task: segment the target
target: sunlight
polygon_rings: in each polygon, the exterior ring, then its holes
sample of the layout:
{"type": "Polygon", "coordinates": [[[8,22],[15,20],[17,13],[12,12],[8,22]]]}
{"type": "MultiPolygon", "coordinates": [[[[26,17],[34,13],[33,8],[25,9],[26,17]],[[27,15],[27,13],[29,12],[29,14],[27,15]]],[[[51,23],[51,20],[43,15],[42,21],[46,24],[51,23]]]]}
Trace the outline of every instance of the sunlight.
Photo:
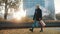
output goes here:
{"type": "Polygon", "coordinates": [[[18,20],[22,19],[21,18],[26,16],[26,10],[23,10],[23,0],[21,0],[20,3],[19,10],[18,11],[14,13],[13,17],[17,19],[18,20]]]}
{"type": "Polygon", "coordinates": [[[22,19],[21,18],[26,16],[26,11],[21,10],[16,12],[13,14],[13,17],[17,19],[18,20],[22,19]]]}
{"type": "Polygon", "coordinates": [[[60,13],[60,0],[54,0],[55,4],[55,12],[56,14],[60,13]]]}

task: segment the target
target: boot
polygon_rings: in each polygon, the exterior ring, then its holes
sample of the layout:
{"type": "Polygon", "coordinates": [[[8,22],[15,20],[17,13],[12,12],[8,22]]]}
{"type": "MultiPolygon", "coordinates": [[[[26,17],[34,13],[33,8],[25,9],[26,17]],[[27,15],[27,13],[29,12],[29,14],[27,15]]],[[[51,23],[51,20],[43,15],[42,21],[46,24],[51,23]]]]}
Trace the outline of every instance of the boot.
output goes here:
{"type": "Polygon", "coordinates": [[[33,28],[28,30],[32,31],[30,32],[33,32],[33,28]]]}
{"type": "Polygon", "coordinates": [[[40,32],[43,32],[43,27],[41,25],[41,29],[40,32]]]}
{"type": "Polygon", "coordinates": [[[40,32],[43,32],[43,30],[40,30],[40,32]]]}

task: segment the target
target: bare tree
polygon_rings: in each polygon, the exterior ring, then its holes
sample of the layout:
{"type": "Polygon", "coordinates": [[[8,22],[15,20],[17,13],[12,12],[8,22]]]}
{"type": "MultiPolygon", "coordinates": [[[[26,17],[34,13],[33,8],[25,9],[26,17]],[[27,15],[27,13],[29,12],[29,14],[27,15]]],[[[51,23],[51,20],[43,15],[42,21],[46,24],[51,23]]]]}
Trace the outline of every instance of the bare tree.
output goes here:
{"type": "Polygon", "coordinates": [[[1,3],[5,3],[5,10],[4,19],[7,19],[8,12],[8,8],[12,8],[16,9],[20,6],[16,4],[19,4],[19,0],[13,0],[15,1],[9,0],[0,0],[0,6],[1,4],[1,3]],[[8,2],[9,1],[11,2],[8,2]]]}

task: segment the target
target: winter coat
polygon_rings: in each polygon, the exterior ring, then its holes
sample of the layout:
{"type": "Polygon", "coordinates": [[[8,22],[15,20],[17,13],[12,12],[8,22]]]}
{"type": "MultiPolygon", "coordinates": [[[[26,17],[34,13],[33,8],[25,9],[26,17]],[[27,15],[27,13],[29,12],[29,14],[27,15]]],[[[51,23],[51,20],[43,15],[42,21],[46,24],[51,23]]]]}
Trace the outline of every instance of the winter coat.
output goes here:
{"type": "Polygon", "coordinates": [[[34,15],[33,20],[36,19],[38,22],[40,17],[41,21],[42,19],[42,10],[40,8],[36,8],[38,9],[35,9],[35,11],[34,15]]]}

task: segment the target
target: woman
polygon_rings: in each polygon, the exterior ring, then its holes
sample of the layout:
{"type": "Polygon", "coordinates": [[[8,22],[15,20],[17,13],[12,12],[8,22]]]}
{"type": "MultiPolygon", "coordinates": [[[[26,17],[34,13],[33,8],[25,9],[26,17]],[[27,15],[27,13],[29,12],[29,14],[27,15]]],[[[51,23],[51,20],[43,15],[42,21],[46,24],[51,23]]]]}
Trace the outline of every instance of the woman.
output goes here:
{"type": "MultiPolygon", "coordinates": [[[[32,26],[32,30],[31,28],[30,30],[32,33],[35,26],[38,27],[38,25],[42,19],[42,11],[39,7],[39,5],[37,5],[35,10],[34,17],[33,18],[34,22],[32,26]]],[[[40,32],[43,32],[43,27],[41,23],[40,26],[41,24],[41,28],[40,32]]]]}

